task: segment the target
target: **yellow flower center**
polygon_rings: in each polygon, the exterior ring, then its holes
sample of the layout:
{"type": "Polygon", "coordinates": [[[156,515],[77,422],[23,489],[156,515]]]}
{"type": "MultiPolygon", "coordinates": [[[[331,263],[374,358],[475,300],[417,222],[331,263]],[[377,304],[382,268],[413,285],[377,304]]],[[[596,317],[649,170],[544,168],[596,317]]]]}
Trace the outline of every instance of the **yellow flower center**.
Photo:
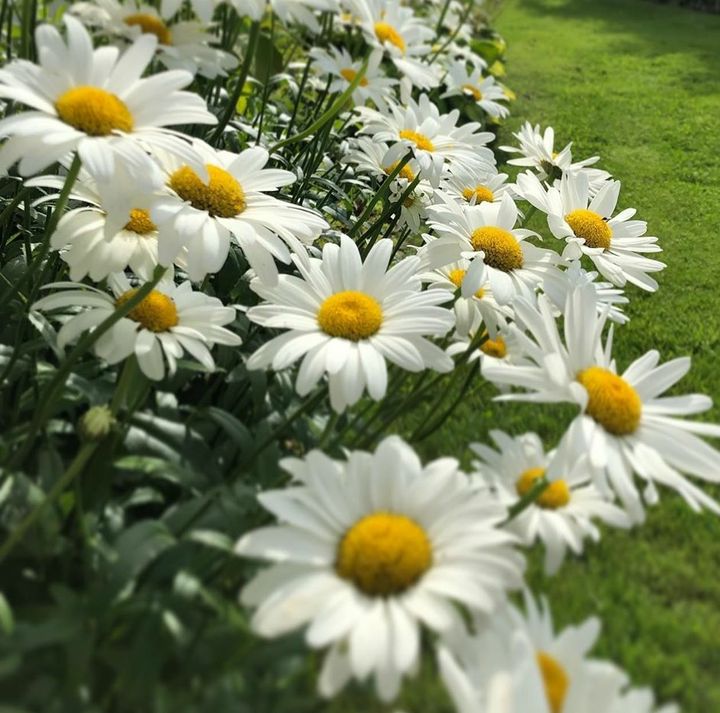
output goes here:
{"type": "Polygon", "coordinates": [[[611,246],[612,229],[604,219],[597,213],[593,211],[585,209],[577,209],[566,215],[565,219],[575,235],[584,239],[587,246],[594,248],[600,248],[607,249],[611,246]]]}
{"type": "MultiPolygon", "coordinates": [[[[357,75],[357,71],[350,68],[346,68],[339,71],[344,79],[346,79],[348,83],[352,83],[357,75]]],[[[368,81],[366,77],[362,77],[359,82],[359,87],[364,87],[368,86],[368,81]]]]}
{"type": "Polygon", "coordinates": [[[485,354],[492,357],[500,359],[504,358],[507,354],[507,348],[505,340],[500,335],[495,339],[486,339],[480,346],[480,350],[485,354]]]}
{"type": "Polygon", "coordinates": [[[68,90],[59,96],[55,103],[55,108],[61,120],[78,130],[92,136],[106,136],[115,131],[132,132],[134,125],[133,117],[126,105],[115,95],[101,88],[92,86],[77,86],[68,90]]]}
{"type": "Polygon", "coordinates": [[[172,35],[169,29],[162,19],[153,15],[144,13],[137,13],[125,17],[124,21],[127,26],[140,26],[142,33],[155,35],[159,43],[165,45],[172,45],[172,35]]]}
{"type": "Polygon", "coordinates": [[[381,43],[389,43],[395,46],[404,54],[406,49],[406,43],[401,35],[393,26],[385,22],[381,21],[375,23],[374,28],[376,36],[381,43]]]}
{"type": "Polygon", "coordinates": [[[468,83],[462,85],[462,89],[470,93],[474,98],[478,102],[482,100],[482,92],[475,85],[468,83]]]}
{"type": "MultiPolygon", "coordinates": [[[[535,501],[535,504],[543,508],[550,509],[557,509],[566,506],[570,500],[570,491],[566,481],[560,480],[551,481],[535,501]]],[[[528,469],[522,473],[516,482],[515,486],[517,494],[521,497],[525,496],[532,488],[538,480],[544,477],[546,469],[539,467],[528,469]]]]}
{"type": "MultiPolygon", "coordinates": [[[[128,318],[139,323],[146,329],[153,332],[165,332],[179,323],[176,305],[171,298],[157,290],[153,290],[137,305],[127,314],[128,318]]],[[[115,302],[115,307],[120,307],[133,297],[138,289],[131,289],[118,297],[115,302]]]]}
{"type": "Polygon", "coordinates": [[[478,186],[465,188],[462,192],[462,194],[466,201],[470,202],[474,197],[476,205],[482,202],[492,202],[494,199],[494,194],[492,190],[485,186],[481,185],[476,185],[478,186]]]}
{"type": "Polygon", "coordinates": [[[209,183],[204,183],[200,178],[189,166],[185,165],[174,172],[170,177],[169,186],[184,200],[190,202],[193,207],[202,211],[207,211],[212,217],[230,218],[242,213],[246,208],[245,194],[241,186],[235,178],[225,170],[217,166],[207,165],[209,176],[209,183]]]}
{"type": "Polygon", "coordinates": [[[521,268],[524,264],[523,253],[519,243],[512,233],[499,227],[485,226],[476,229],[471,236],[471,242],[475,251],[483,251],[485,254],[484,263],[505,272],[521,268]]]}
{"type": "Polygon", "coordinates": [[[415,144],[417,148],[425,151],[432,152],[434,151],[434,146],[431,140],[424,135],[418,132],[406,129],[400,131],[399,135],[401,139],[405,139],[410,141],[415,144]]]}
{"type": "Polygon", "coordinates": [[[375,334],[381,327],[383,316],[380,304],[371,296],[361,292],[349,290],[336,293],[324,300],[318,312],[317,319],[320,328],[326,333],[335,337],[340,337],[354,341],[366,339],[375,334]]]}
{"type": "MultiPolygon", "coordinates": [[[[416,175],[407,163],[401,169],[398,175],[402,177],[411,182],[415,180],[416,175]]],[[[393,172],[400,162],[399,161],[392,164],[384,169],[385,173],[389,175],[389,174],[393,172]]]]}
{"type": "Polygon", "coordinates": [[[629,435],[636,430],[640,422],[642,411],[642,400],[634,388],[621,377],[602,367],[594,366],[586,369],[577,374],[577,380],[586,390],[588,394],[588,403],[585,411],[608,432],[617,436],[629,435]]]}
{"type": "Polygon", "coordinates": [[[420,525],[406,516],[388,512],[376,512],[357,521],[345,534],[339,545],[335,567],[339,576],[352,581],[363,593],[373,596],[386,596],[400,593],[417,582],[432,564],[432,546],[426,533],[420,525]]]}
{"type": "Polygon", "coordinates": [[[540,650],[537,654],[537,659],[543,680],[547,699],[552,713],[562,713],[564,703],[569,686],[570,681],[567,673],[560,663],[554,657],[540,650]]]}
{"type": "Polygon", "coordinates": [[[139,235],[146,235],[157,231],[157,227],[151,219],[148,211],[141,209],[130,209],[130,219],[124,227],[125,230],[133,232],[139,235]]]}
{"type": "MultiPolygon", "coordinates": [[[[464,277],[467,271],[463,269],[455,269],[449,272],[448,277],[453,284],[458,288],[460,288],[462,284],[464,277]]],[[[484,296],[485,292],[483,288],[479,288],[474,294],[476,298],[480,299],[484,296]]]]}

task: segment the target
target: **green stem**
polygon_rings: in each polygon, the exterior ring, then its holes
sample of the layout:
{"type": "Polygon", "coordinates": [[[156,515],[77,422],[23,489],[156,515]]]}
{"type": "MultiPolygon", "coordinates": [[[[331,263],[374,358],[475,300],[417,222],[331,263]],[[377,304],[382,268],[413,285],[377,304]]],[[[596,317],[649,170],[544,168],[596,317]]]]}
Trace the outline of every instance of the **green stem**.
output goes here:
{"type": "Polygon", "coordinates": [[[544,477],[536,480],[531,488],[521,499],[508,509],[508,517],[504,524],[509,523],[536,501],[549,486],[550,482],[544,477]]]}
{"type": "Polygon", "coordinates": [[[322,401],[325,396],[325,390],[320,390],[311,396],[306,397],[302,404],[286,417],[283,420],[252,452],[247,461],[242,464],[241,469],[244,470],[250,467],[256,459],[270,444],[274,442],[285,432],[288,427],[302,415],[310,411],[322,401]]]}
{"type": "Polygon", "coordinates": [[[98,443],[89,443],[82,447],[68,468],[51,489],[44,499],[31,510],[0,547],[0,562],[4,560],[23,538],[27,532],[35,523],[44,510],[55,501],[82,471],[84,467],[97,448],[98,443]]]}
{"type": "Polygon", "coordinates": [[[40,250],[22,276],[9,292],[5,290],[0,298],[0,304],[4,304],[5,300],[11,297],[23,287],[25,282],[29,280],[46,257],[50,249],[50,239],[55,230],[68,201],[71,190],[79,173],[81,161],[77,153],[74,157],[61,191],[55,204],[54,210],[47,223],[40,250]]]}
{"type": "Polygon", "coordinates": [[[157,265],[152,279],[137,290],[133,295],[92,331],[88,332],[83,336],[58,369],[39,399],[40,404],[30,425],[24,445],[11,460],[11,467],[19,467],[25,460],[33,448],[35,438],[49,417],[60,393],[63,388],[73,366],[88,349],[117,322],[124,317],[146,297],[153,290],[165,273],[166,268],[157,265]]]}
{"type": "Polygon", "coordinates": [[[360,83],[366,73],[369,60],[369,54],[347,88],[321,117],[303,131],[291,137],[276,143],[269,149],[270,155],[287,145],[300,141],[305,138],[314,134],[327,123],[333,120],[342,109],[360,83]]]}
{"type": "MultiPolygon", "coordinates": [[[[473,380],[477,374],[479,366],[479,362],[475,362],[470,368],[463,384],[458,394],[451,404],[441,415],[430,422],[429,424],[421,425],[414,431],[409,440],[411,443],[422,440],[426,438],[442,426],[448,418],[455,410],[464,397],[473,380]]],[[[451,392],[451,384],[447,388],[430,410],[431,414],[436,412],[451,392]]]]}
{"type": "Polygon", "coordinates": [[[233,93],[229,99],[225,111],[222,115],[214,132],[209,141],[214,146],[222,135],[225,128],[235,112],[237,103],[243,90],[256,49],[258,41],[260,29],[260,20],[253,22],[250,28],[247,48],[243,63],[233,93]]]}
{"type": "Polygon", "coordinates": [[[388,175],[375,193],[359,218],[348,232],[349,237],[354,237],[359,229],[371,214],[375,206],[380,200],[384,200],[391,188],[392,183],[403,168],[413,157],[413,151],[409,150],[388,175]]]}

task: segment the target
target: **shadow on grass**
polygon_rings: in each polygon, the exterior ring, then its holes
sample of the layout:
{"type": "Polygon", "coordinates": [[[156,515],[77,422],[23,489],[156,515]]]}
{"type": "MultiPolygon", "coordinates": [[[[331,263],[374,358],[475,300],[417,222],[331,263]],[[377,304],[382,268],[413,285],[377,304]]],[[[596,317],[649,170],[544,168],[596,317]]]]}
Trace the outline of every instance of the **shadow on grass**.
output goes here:
{"type": "Polygon", "coordinates": [[[706,65],[708,73],[716,75],[720,67],[720,16],[692,12],[685,8],[674,5],[657,4],[648,0],[555,0],[523,0],[523,7],[525,11],[544,16],[556,16],[558,20],[567,19],[586,20],[603,24],[599,31],[617,34],[617,41],[613,43],[612,50],[624,54],[632,54],[648,57],[661,57],[668,54],[683,54],[692,55],[700,62],[706,65]]]}

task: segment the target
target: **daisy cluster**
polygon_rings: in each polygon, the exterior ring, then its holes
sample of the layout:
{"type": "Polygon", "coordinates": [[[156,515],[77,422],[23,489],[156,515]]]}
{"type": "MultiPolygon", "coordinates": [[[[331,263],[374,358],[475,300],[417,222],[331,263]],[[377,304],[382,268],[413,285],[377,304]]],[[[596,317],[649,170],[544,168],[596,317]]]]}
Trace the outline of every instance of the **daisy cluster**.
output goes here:
{"type": "MultiPolygon", "coordinates": [[[[628,321],[626,289],[656,292],[660,247],[634,209],[619,208],[621,184],[592,158],[574,161],[571,145],[556,147],[553,130],[525,124],[515,135],[517,145],[495,148],[495,129],[508,116],[513,94],[503,83],[502,44],[475,3],[384,0],[165,0],[158,4],[94,0],[43,13],[41,21],[23,15],[22,55],[0,68],[3,201],[3,293],[16,351],[2,350],[5,399],[21,399],[0,452],[11,472],[36,473],[70,453],[55,484],[11,532],[1,558],[20,546],[29,528],[55,505],[61,522],[75,512],[88,551],[72,559],[111,568],[101,595],[120,608],[136,594],[139,611],[156,613],[179,646],[203,639],[208,617],[249,612],[252,633],[270,639],[301,631],[305,647],[322,652],[316,687],[324,697],[337,696],[349,682],[371,682],[380,700],[393,702],[424,659],[433,662],[459,713],[670,713],[613,664],[589,657],[600,630],[596,618],[557,632],[547,603],[536,600],[524,585],[522,548],[542,544],[548,575],[601,536],[601,527],[630,528],[669,487],[696,509],[720,510],[698,483],[720,481],[720,454],[701,437],[720,437],[720,427],[687,418],[711,408],[704,395],[665,395],[690,369],[689,357],[663,363],[652,350],[620,372],[613,357],[613,331],[628,321]],[[475,456],[468,470],[448,456],[423,465],[412,445],[441,427],[463,397],[494,388],[495,399],[575,406],[560,441],[547,448],[536,434],[493,431],[469,448],[475,456]],[[179,616],[157,603],[171,569],[173,593],[211,611],[189,636],[179,616]],[[112,500],[113,476],[89,488],[87,465],[149,479],[130,496],[112,500]],[[209,548],[217,559],[184,560],[190,547],[209,548]],[[138,519],[137,508],[159,506],[158,522],[138,519]],[[67,412],[85,411],[76,441],[67,412]],[[145,568],[171,550],[153,573],[145,568]]],[[[123,626],[113,624],[104,637],[113,647],[123,626]]],[[[97,694],[83,686],[85,704],[97,694]]]]}

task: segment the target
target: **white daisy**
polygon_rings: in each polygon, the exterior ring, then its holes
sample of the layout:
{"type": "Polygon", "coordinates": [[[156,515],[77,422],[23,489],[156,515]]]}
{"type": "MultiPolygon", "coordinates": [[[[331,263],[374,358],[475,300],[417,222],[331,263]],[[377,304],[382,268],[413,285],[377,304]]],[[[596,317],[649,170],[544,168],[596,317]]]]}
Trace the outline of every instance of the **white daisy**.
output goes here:
{"type": "MultiPolygon", "coordinates": [[[[61,217],[56,230],[51,237],[51,248],[57,250],[70,269],[70,279],[77,282],[87,276],[96,283],[113,273],[122,272],[128,267],[143,280],[150,280],[158,263],[158,230],[148,212],[147,196],[138,192],[122,170],[117,171],[112,185],[97,184],[82,169],[69,197],[86,204],[70,210],[61,217]]],[[[34,186],[61,190],[64,183],[64,176],[38,176],[25,182],[28,187],[34,186]]],[[[58,197],[56,193],[42,198],[46,200],[58,197]]]]}
{"type": "MultiPolygon", "coordinates": [[[[454,338],[466,338],[477,333],[484,324],[489,333],[491,338],[495,338],[499,329],[505,325],[513,316],[513,309],[507,305],[501,305],[496,302],[488,283],[467,298],[460,294],[455,297],[454,307],[455,315],[455,329],[454,338]]],[[[432,288],[440,288],[456,293],[462,286],[470,261],[462,258],[458,261],[432,271],[421,274],[420,278],[432,288]]]]}
{"type": "Polygon", "coordinates": [[[324,373],[328,375],[331,406],[338,412],[359,401],[366,387],[371,398],[378,400],[385,395],[387,384],[386,359],[406,370],[417,372],[429,367],[442,372],[452,370],[452,360],[426,337],[444,335],[453,325],[452,311],[436,306],[452,299],[448,291],[435,289],[422,291],[418,273],[419,259],[410,256],[387,270],[394,243],[387,239],[377,241],[363,262],[356,244],[344,235],[339,246],[328,242],[323,249],[322,260],[310,258],[308,263],[294,259],[302,278],[283,274],[274,288],[255,280],[250,285],[266,302],[247,311],[248,319],[267,328],[291,330],[263,344],[248,360],[248,369],[272,367],[280,371],[303,357],[296,383],[298,394],[305,395],[314,388],[324,373]]]}
{"type": "Polygon", "coordinates": [[[503,89],[492,76],[483,77],[482,70],[478,67],[474,67],[468,72],[466,61],[459,61],[452,63],[443,81],[448,90],[440,97],[461,96],[469,96],[485,113],[494,118],[504,118],[510,114],[508,108],[499,102],[507,101],[507,97],[503,89]]]}
{"type": "Polygon", "coordinates": [[[613,217],[621,186],[620,181],[608,181],[592,196],[586,174],[580,173],[568,173],[553,187],[546,190],[533,174],[525,173],[517,177],[517,189],[523,197],[547,215],[548,225],[554,236],[567,242],[563,258],[574,260],[586,255],[590,258],[600,273],[614,284],[622,286],[629,282],[647,291],[655,291],[659,285],[646,273],[664,270],[664,263],[644,257],[643,254],[662,252],[655,237],[645,235],[647,225],[646,221],[632,220],[636,209],[625,209],[613,217]]]}
{"type": "Polygon", "coordinates": [[[610,178],[610,174],[602,169],[588,168],[599,160],[598,155],[578,162],[572,162],[571,141],[559,152],[554,151],[554,131],[553,127],[548,127],[542,133],[539,125],[532,126],[529,122],[525,122],[519,132],[512,134],[518,141],[521,147],[505,146],[498,147],[503,151],[521,154],[521,158],[515,158],[508,160],[508,164],[528,167],[532,167],[537,173],[540,180],[552,180],[560,178],[567,172],[572,173],[584,173],[588,178],[589,183],[592,189],[600,187],[604,181],[610,178]]]}
{"type": "Polygon", "coordinates": [[[527,237],[537,235],[532,231],[515,227],[519,211],[507,192],[500,202],[463,206],[451,198],[438,193],[441,202],[429,208],[429,224],[438,237],[427,236],[421,252],[432,267],[439,267],[462,258],[472,260],[462,284],[462,296],[470,296],[483,284],[488,283],[497,302],[502,305],[508,304],[515,296],[522,295],[532,298],[544,275],[557,260],[558,255],[525,242],[527,237]]]}
{"type": "Polygon", "coordinates": [[[347,452],[347,461],[336,462],[316,450],[307,455],[306,479],[302,485],[260,494],[260,503],[280,520],[278,524],[247,533],[237,544],[236,551],[244,556],[259,557],[276,563],[249,583],[242,592],[242,602],[257,608],[251,624],[261,636],[276,637],[307,625],[305,639],[312,648],[328,648],[318,684],[322,695],[334,695],[351,677],[362,681],[373,675],[380,698],[390,701],[398,692],[402,677],[414,671],[419,661],[421,628],[440,633],[462,624],[456,604],[473,611],[491,613],[504,598],[506,590],[520,585],[523,560],[511,547],[514,537],[496,528],[507,513],[472,487],[454,459],[442,458],[423,467],[413,450],[398,437],[391,436],[382,441],[374,453],[347,452]]]}
{"type": "Polygon", "coordinates": [[[507,184],[508,174],[498,173],[494,166],[489,169],[477,170],[459,163],[450,166],[450,171],[442,181],[439,190],[450,195],[460,203],[473,205],[485,202],[499,202],[506,193],[514,198],[514,192],[511,184],[507,184]]]}
{"type": "Polygon", "coordinates": [[[0,136],[9,137],[0,150],[0,173],[18,161],[21,175],[32,175],[77,150],[85,169],[98,181],[107,183],[115,174],[116,163],[121,163],[139,186],[153,187],[162,181],[160,170],[148,153],[160,149],[177,155],[190,164],[198,166],[198,158],[184,137],[163,127],[180,124],[215,124],[216,120],[198,95],[178,90],[192,82],[191,73],[178,70],[160,73],[144,79],[140,79],[154,55],[158,39],[153,35],[142,35],[121,55],[116,47],[103,47],[93,50],[90,36],[78,20],[67,14],[64,19],[67,30],[67,46],[54,26],[43,24],[36,29],[36,41],[39,64],[17,59],[0,70],[0,96],[31,106],[33,111],[14,114],[0,121],[0,136]]]}
{"type": "Polygon", "coordinates": [[[172,21],[172,17],[163,16],[152,5],[123,5],[115,0],[95,0],[95,2],[77,2],[71,6],[70,11],[87,25],[99,28],[103,35],[133,41],[142,34],[156,35],[158,42],[157,51],[160,62],[169,69],[180,69],[212,79],[224,75],[238,65],[237,58],[227,52],[211,46],[217,38],[207,31],[208,25],[196,20],[172,21]]]}
{"type": "Polygon", "coordinates": [[[612,705],[609,713],[680,713],[679,707],[674,704],[667,704],[657,708],[655,704],[655,697],[651,689],[630,689],[620,696],[612,705]]]}
{"type": "Polygon", "coordinates": [[[409,96],[409,85],[424,89],[428,89],[437,86],[439,79],[437,70],[431,65],[425,63],[422,59],[431,50],[428,41],[434,37],[433,31],[423,19],[416,16],[411,7],[403,6],[399,0],[347,0],[347,5],[359,20],[361,28],[369,45],[384,49],[405,81],[405,93],[409,96]]]}
{"type": "MultiPolygon", "coordinates": [[[[192,290],[189,281],[177,286],[170,282],[160,282],[143,300],[99,338],[93,347],[96,355],[111,364],[115,364],[134,354],[142,371],[150,380],[161,380],[166,374],[165,361],[169,376],[175,373],[178,359],[186,352],[210,372],[215,368],[209,349],[215,344],[238,346],[241,342],[240,338],[223,327],[235,320],[235,308],[223,306],[219,299],[192,290]]],[[[58,346],[62,348],[74,341],[84,332],[91,330],[113,314],[116,308],[129,300],[136,292],[124,274],[120,273],[109,277],[108,284],[113,294],[77,283],[54,283],[46,285],[43,289],[59,288],[61,291],[40,299],[31,308],[35,310],[47,311],[64,310],[63,325],[58,334],[58,346]]]]}
{"type": "Polygon", "coordinates": [[[566,270],[559,270],[546,273],[543,279],[542,290],[549,298],[557,310],[559,315],[564,310],[569,292],[585,284],[591,284],[596,293],[596,301],[598,312],[602,314],[606,313],[609,319],[619,324],[626,324],[630,319],[623,311],[623,306],[629,303],[629,299],[624,295],[623,290],[613,286],[610,282],[597,281],[598,273],[585,271],[581,266],[579,261],[571,261],[566,270]]]}
{"type": "MultiPolygon", "coordinates": [[[[369,99],[376,107],[386,110],[389,100],[394,98],[394,88],[397,84],[397,80],[387,77],[380,68],[380,63],[382,59],[382,51],[378,50],[371,53],[365,73],[351,96],[355,106],[364,106],[369,99]]],[[[335,77],[331,82],[328,89],[331,94],[345,91],[360,71],[363,60],[354,60],[346,49],[330,46],[329,51],[319,48],[312,48],[309,53],[323,74],[335,77]]]]}
{"type": "MultiPolygon", "coordinates": [[[[391,149],[386,143],[374,141],[368,137],[360,137],[351,139],[348,149],[343,158],[346,162],[355,164],[360,172],[370,174],[379,179],[383,179],[393,171],[404,157],[406,150],[401,144],[397,144],[391,149]]],[[[401,215],[397,226],[408,226],[413,233],[417,233],[427,216],[427,208],[432,202],[435,191],[428,181],[421,178],[417,183],[411,194],[404,198],[400,206],[401,215]]],[[[402,168],[390,187],[390,197],[392,202],[399,202],[410,184],[414,182],[421,169],[415,159],[410,159],[402,168]]],[[[357,177],[352,177],[348,180],[357,183],[357,177]]]]}
{"type": "Polygon", "coordinates": [[[485,145],[495,138],[491,132],[479,132],[480,125],[472,121],[457,127],[460,115],[458,109],[442,115],[438,108],[424,93],[417,102],[411,99],[403,106],[391,102],[388,111],[384,112],[364,107],[357,109],[359,120],[362,126],[361,133],[371,135],[375,141],[399,144],[413,150],[424,177],[436,188],[445,169],[452,170],[452,166],[463,164],[479,170],[492,170],[495,160],[492,151],[485,145]]]}
{"type": "Polygon", "coordinates": [[[690,357],[678,358],[660,366],[658,351],[650,351],[632,363],[622,375],[618,375],[611,354],[611,336],[603,347],[602,334],[607,315],[598,315],[596,293],[590,284],[570,292],[564,312],[564,341],[560,336],[550,303],[542,294],[535,305],[520,299],[514,303],[517,322],[528,334],[514,328],[530,365],[485,363],[482,372],[491,381],[522,388],[526,391],[500,397],[544,403],[561,402],[577,403],[582,410],[570,425],[564,439],[573,452],[587,452],[596,486],[607,496],[614,490],[633,517],[638,520],[643,516],[641,499],[635,484],[634,474],[646,483],[644,498],[650,505],[658,501],[657,484],[676,489],[695,511],[704,506],[720,515],[720,505],[681,474],[686,473],[709,482],[720,483],[720,453],[693,434],[720,437],[720,426],[677,418],[704,412],[712,406],[711,398],[698,394],[663,397],[662,393],[679,381],[690,369],[690,357]]]}
{"type": "Polygon", "coordinates": [[[518,503],[522,497],[528,494],[539,479],[546,478],[550,483],[536,500],[509,522],[507,528],[530,546],[540,539],[546,547],[545,570],[548,575],[555,574],[563,562],[568,549],[579,556],[583,551],[583,540],[588,538],[598,542],[601,534],[593,522],[595,518],[614,527],[627,528],[631,523],[624,511],[607,501],[589,481],[590,475],[584,457],[574,457],[565,449],[546,453],[537,434],[529,433],[513,438],[501,431],[494,430],[489,433],[498,450],[479,443],[470,444],[470,449],[480,457],[474,464],[483,480],[492,487],[499,500],[508,508],[518,503]]]}
{"type": "Polygon", "coordinates": [[[625,675],[612,664],[587,657],[596,641],[601,627],[597,618],[589,618],[579,626],[568,627],[556,634],[547,605],[540,607],[526,593],[524,614],[511,606],[491,617],[478,617],[476,625],[478,633],[473,635],[461,629],[451,632],[446,645],[439,649],[439,662],[443,679],[460,713],[501,713],[610,713],[626,680],[625,675]]]}
{"type": "Polygon", "coordinates": [[[161,157],[165,175],[165,193],[154,198],[151,210],[152,219],[163,229],[159,246],[159,255],[162,263],[172,262],[184,247],[187,251],[187,272],[194,282],[219,270],[227,258],[231,237],[238,243],[250,265],[262,280],[274,285],[277,279],[276,259],[286,264],[290,262],[290,251],[303,255],[307,247],[328,225],[321,217],[309,209],[280,200],[267,194],[295,181],[295,175],[289,171],[264,168],[269,158],[267,150],[261,147],[253,147],[236,154],[226,151],[216,151],[200,140],[194,140],[193,146],[204,163],[210,179],[206,182],[189,166],[171,156],[161,157]]]}

